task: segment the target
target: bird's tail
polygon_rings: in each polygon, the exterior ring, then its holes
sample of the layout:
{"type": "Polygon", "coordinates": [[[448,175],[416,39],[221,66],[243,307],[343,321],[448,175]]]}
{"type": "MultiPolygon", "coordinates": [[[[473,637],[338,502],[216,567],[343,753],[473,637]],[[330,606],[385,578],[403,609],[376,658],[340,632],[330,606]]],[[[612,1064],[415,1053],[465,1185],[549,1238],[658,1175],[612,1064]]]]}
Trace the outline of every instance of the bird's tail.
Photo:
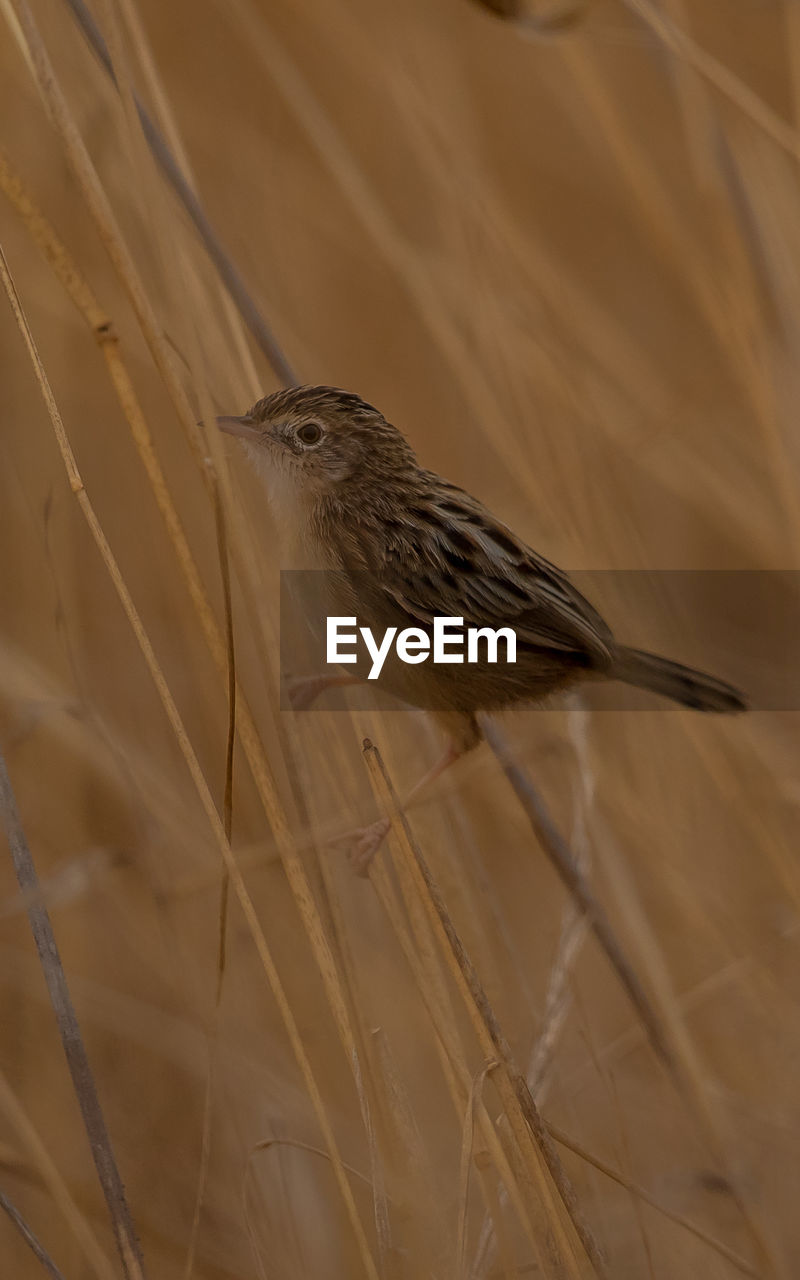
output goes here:
{"type": "Polygon", "coordinates": [[[736,713],[747,709],[745,698],[736,688],[714,677],[651,653],[630,648],[621,648],[613,670],[614,677],[634,686],[655,692],[687,707],[707,712],[736,713]]]}

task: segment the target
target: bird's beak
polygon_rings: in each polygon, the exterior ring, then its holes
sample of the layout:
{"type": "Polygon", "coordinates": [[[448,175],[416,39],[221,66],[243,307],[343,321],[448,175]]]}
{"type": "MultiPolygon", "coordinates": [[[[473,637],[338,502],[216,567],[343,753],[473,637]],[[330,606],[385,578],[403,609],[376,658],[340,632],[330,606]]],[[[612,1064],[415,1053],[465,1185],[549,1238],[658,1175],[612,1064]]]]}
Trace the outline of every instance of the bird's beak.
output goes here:
{"type": "Polygon", "coordinates": [[[251,418],[244,416],[220,416],[215,419],[220,430],[234,436],[249,440],[261,440],[263,434],[257,427],[251,418]]]}

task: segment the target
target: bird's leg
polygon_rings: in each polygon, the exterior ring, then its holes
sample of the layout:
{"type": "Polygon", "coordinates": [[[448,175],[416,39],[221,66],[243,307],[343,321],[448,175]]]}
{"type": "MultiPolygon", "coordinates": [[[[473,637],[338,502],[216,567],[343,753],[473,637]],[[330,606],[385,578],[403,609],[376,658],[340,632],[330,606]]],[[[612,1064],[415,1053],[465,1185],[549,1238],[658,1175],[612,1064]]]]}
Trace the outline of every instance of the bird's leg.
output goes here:
{"type": "MultiPolygon", "coordinates": [[[[349,844],[348,857],[351,866],[357,875],[365,877],[368,873],[371,862],[387,835],[391,825],[388,819],[381,819],[366,827],[353,830],[330,841],[332,845],[349,844]]],[[[438,762],[417,781],[406,796],[400,807],[404,810],[414,804],[419,803],[423,793],[452,765],[463,756],[468,748],[450,742],[438,762]]]]}
{"type": "Polygon", "coordinates": [[[346,673],[339,672],[316,675],[293,677],[287,678],[285,685],[286,695],[293,710],[298,711],[309,709],[320,695],[330,688],[347,686],[360,683],[360,677],[346,673]]]}
{"type": "Polygon", "coordinates": [[[465,750],[454,743],[449,742],[438,762],[419,779],[409,791],[401,807],[406,808],[419,801],[421,794],[437,780],[450,766],[454,764],[465,754],[465,750]]]}

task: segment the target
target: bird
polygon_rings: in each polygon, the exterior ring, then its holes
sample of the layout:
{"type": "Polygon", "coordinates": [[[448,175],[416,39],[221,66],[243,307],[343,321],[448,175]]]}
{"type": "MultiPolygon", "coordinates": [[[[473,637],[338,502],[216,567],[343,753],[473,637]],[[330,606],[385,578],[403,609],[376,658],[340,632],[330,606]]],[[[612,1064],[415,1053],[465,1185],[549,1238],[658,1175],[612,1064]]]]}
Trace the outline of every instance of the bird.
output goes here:
{"type": "MultiPolygon", "coordinates": [[[[514,629],[517,661],[448,665],[387,660],[381,672],[380,685],[413,706],[428,709],[445,734],[446,751],[405,798],[407,804],[483,738],[479,716],[534,703],[586,681],[617,680],[702,712],[735,713],[746,710],[745,696],[729,683],[664,657],[619,643],[600,614],[572,583],[567,574],[532,549],[474,496],[421,465],[403,432],[358,395],[332,386],[303,385],[282,389],[259,400],[243,415],[217,417],[218,428],[240,440],[263,483],[278,527],[286,567],[323,571],[328,605],[336,614],[354,616],[377,633],[390,626],[413,627],[429,635],[436,617],[462,618],[465,626],[514,629]]],[[[353,868],[365,874],[389,827],[384,821],[349,833],[353,868]]],[[[364,666],[351,673],[335,672],[309,678],[295,705],[307,705],[327,687],[364,679],[364,666]]]]}

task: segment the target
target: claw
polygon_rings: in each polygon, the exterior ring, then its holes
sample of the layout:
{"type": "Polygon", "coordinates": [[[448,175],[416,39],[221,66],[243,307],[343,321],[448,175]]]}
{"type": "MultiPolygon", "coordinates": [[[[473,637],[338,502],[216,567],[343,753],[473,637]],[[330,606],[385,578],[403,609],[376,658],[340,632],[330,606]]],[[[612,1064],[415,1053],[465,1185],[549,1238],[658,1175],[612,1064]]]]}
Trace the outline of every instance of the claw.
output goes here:
{"type": "Polygon", "coordinates": [[[389,832],[390,822],[384,818],[364,828],[358,828],[333,839],[330,843],[334,845],[346,844],[348,861],[353,872],[360,877],[366,877],[372,860],[389,832]]]}

